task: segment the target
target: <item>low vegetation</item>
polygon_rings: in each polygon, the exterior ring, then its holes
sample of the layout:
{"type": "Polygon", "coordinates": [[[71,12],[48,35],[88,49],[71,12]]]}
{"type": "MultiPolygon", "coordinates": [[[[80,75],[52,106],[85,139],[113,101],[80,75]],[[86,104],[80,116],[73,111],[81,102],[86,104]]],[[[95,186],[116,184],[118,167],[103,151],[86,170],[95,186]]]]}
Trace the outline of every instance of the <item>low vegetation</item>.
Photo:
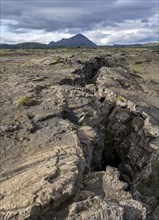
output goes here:
{"type": "Polygon", "coordinates": [[[126,100],[121,96],[117,96],[116,99],[116,101],[124,102],[126,100]]]}
{"type": "Polygon", "coordinates": [[[25,96],[22,96],[18,98],[15,102],[17,106],[20,106],[27,105],[29,100],[29,97],[25,96]]]}

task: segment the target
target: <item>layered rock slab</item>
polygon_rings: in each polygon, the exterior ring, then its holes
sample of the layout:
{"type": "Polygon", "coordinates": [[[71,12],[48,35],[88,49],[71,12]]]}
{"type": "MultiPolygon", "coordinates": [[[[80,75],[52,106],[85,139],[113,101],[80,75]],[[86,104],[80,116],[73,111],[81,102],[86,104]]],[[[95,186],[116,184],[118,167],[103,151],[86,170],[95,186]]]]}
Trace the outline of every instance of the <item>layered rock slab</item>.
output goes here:
{"type": "Polygon", "coordinates": [[[134,201],[130,193],[124,191],[127,184],[123,182],[119,181],[119,173],[116,168],[108,167],[106,168],[106,172],[93,172],[88,174],[84,176],[84,189],[79,194],[77,193],[75,198],[77,201],[70,206],[69,211],[69,215],[70,215],[67,219],[71,220],[76,219],[90,219],[95,220],[97,219],[102,220],[106,219],[111,220],[119,219],[117,220],[125,219],[129,220],[140,219],[145,219],[146,215],[146,210],[139,201],[134,201]]]}
{"type": "MultiPolygon", "coordinates": [[[[48,145],[47,140],[33,152],[28,156],[21,158],[18,159],[20,160],[16,163],[17,169],[10,169],[8,172],[4,170],[2,174],[1,189],[1,212],[2,210],[1,218],[7,219],[11,219],[14,217],[17,219],[23,219],[28,217],[35,219],[49,208],[49,205],[55,207],[69,198],[74,195],[78,187],[77,184],[80,188],[80,178],[82,178],[82,174],[85,166],[85,159],[82,151],[78,142],[79,142],[76,132],[72,131],[64,131],[64,126],[71,126],[68,122],[61,122],[63,125],[62,130],[63,128],[62,135],[66,142],[64,144],[63,140],[58,140],[57,143],[55,141],[51,141],[51,134],[50,137],[49,144],[48,145]]],[[[45,134],[41,130],[40,135],[42,139],[46,139],[45,134]]],[[[39,142],[39,139],[36,140],[39,142]]],[[[60,120],[58,123],[60,124],[60,120]]],[[[60,129],[58,132],[60,133],[60,129]]]]}

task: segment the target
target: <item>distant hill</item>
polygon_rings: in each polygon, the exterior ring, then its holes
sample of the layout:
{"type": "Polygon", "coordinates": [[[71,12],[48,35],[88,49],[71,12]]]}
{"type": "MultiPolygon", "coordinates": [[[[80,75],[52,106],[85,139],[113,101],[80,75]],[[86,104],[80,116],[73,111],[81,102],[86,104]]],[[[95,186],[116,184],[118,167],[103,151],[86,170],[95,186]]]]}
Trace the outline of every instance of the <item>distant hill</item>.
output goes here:
{"type": "Polygon", "coordinates": [[[120,48],[124,48],[131,47],[131,48],[138,47],[142,47],[142,44],[115,44],[110,47],[120,48]]]}
{"type": "Polygon", "coordinates": [[[151,43],[145,44],[143,46],[144,48],[153,49],[158,49],[159,51],[159,43],[157,42],[153,43],[151,43]]]}
{"type": "Polygon", "coordinates": [[[141,44],[126,44],[128,45],[124,44],[115,44],[112,46],[109,47],[122,48],[142,48],[155,49],[159,50],[159,43],[157,42],[153,43],[141,44]]]}
{"type": "Polygon", "coordinates": [[[46,44],[44,44],[33,42],[23,42],[25,43],[13,44],[0,44],[0,49],[41,49],[48,48],[50,47],[46,44]]]}
{"type": "Polygon", "coordinates": [[[49,43],[50,46],[57,47],[61,47],[59,46],[66,47],[94,47],[97,45],[95,44],[86,37],[85,36],[81,34],[78,34],[72,37],[67,39],[63,38],[63,39],[57,42],[52,41],[52,42],[49,43]]]}
{"type": "Polygon", "coordinates": [[[15,45],[15,47],[23,49],[36,49],[40,48],[41,49],[49,47],[47,46],[49,45],[34,42],[27,42],[23,43],[20,43],[15,45]]]}

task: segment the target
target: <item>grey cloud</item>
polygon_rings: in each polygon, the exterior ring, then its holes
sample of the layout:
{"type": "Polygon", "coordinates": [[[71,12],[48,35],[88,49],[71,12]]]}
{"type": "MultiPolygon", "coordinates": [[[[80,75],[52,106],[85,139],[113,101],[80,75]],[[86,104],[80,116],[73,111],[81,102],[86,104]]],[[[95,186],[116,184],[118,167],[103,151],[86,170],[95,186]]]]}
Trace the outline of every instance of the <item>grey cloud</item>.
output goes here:
{"type": "Polygon", "coordinates": [[[140,21],[143,23],[149,23],[151,21],[149,19],[145,18],[140,21]]]}
{"type": "Polygon", "coordinates": [[[85,34],[97,43],[104,39],[108,39],[108,43],[133,42],[140,42],[155,41],[157,38],[156,29],[157,31],[157,17],[153,16],[157,14],[158,0],[104,0],[64,0],[57,0],[59,1],[49,0],[1,0],[1,19],[6,20],[7,29],[9,33],[19,36],[24,33],[30,33],[35,30],[40,30],[44,34],[54,33],[57,35],[62,33],[75,35],[80,32],[85,34]],[[135,34],[122,35],[121,31],[133,29],[143,29],[135,34]],[[103,32],[99,30],[108,30],[114,34],[103,32]]]}
{"type": "Polygon", "coordinates": [[[142,19],[144,22],[150,16],[156,12],[156,7],[157,1],[135,1],[130,0],[126,1],[117,0],[109,1],[82,1],[78,0],[74,1],[47,1],[42,1],[33,0],[28,1],[24,0],[20,1],[15,0],[9,1],[2,1],[1,8],[2,13],[1,18],[4,19],[8,19],[17,21],[17,24],[9,24],[8,26],[12,32],[17,32],[21,29],[44,30],[47,32],[56,31],[62,29],[78,29],[82,31],[90,30],[100,24],[104,26],[110,26],[114,27],[116,24],[125,20],[142,19]]]}

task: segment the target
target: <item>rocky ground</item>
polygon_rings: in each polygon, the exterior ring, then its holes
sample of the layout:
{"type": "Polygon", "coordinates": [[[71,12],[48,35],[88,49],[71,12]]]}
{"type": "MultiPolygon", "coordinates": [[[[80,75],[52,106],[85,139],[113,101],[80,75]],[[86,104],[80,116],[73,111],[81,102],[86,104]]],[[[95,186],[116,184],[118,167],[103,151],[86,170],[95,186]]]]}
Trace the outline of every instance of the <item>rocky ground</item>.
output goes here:
{"type": "Polygon", "coordinates": [[[1,81],[0,118],[1,122],[0,131],[1,140],[0,153],[1,170],[0,179],[0,219],[7,220],[22,220],[26,219],[35,220],[72,220],[77,219],[82,220],[159,220],[159,214],[159,102],[158,98],[159,92],[159,80],[158,51],[143,49],[113,49],[107,48],[85,49],[78,48],[74,49],[63,48],[50,50],[1,50],[1,59],[0,63],[1,71],[1,81]]]}

